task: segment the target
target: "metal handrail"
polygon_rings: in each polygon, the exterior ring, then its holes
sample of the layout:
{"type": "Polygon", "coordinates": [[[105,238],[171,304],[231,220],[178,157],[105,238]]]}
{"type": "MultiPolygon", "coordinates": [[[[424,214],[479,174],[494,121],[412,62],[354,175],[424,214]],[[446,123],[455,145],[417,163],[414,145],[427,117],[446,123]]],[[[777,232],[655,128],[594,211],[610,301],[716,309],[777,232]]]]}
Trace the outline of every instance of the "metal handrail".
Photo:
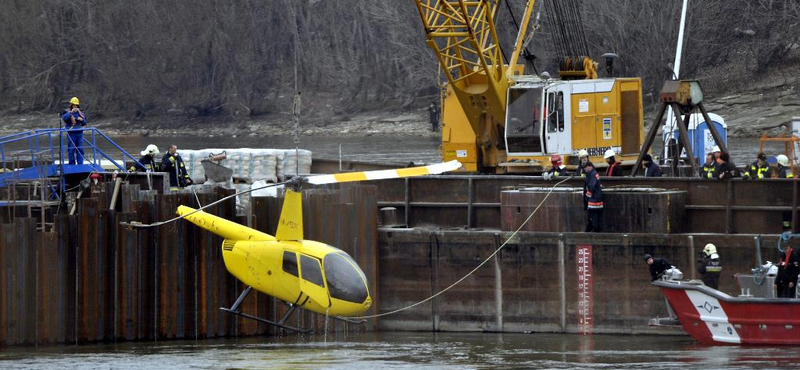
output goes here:
{"type": "MultiPolygon", "coordinates": [[[[77,129],[55,128],[37,129],[0,137],[0,161],[2,161],[2,168],[7,169],[8,165],[6,145],[26,142],[28,148],[18,152],[30,152],[31,167],[41,166],[43,161],[49,164],[56,164],[56,150],[59,150],[61,163],[66,156],[65,147],[68,140],[59,140],[59,143],[53,142],[55,138],[63,139],[63,135],[78,131],[91,134],[91,140],[85,139],[75,147],[83,149],[91,149],[91,160],[87,155],[83,155],[89,164],[99,166],[102,159],[107,160],[121,171],[126,171],[125,161],[130,160],[143,167],[140,162],[97,128],[78,128],[77,129]],[[97,147],[97,139],[98,135],[122,154],[121,162],[97,147]],[[40,157],[49,150],[51,159],[44,161],[40,157]]],[[[17,161],[20,156],[15,156],[17,161]]]]}

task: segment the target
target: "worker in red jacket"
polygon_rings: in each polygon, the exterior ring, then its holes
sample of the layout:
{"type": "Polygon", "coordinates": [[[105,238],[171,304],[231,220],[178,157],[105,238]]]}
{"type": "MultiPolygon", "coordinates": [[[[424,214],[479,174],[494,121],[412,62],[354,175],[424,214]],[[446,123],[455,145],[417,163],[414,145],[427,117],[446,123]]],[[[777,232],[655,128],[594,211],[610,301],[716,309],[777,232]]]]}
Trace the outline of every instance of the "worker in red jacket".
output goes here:
{"type": "Polygon", "coordinates": [[[623,174],[621,166],[621,162],[616,161],[615,157],[616,153],[611,149],[607,149],[604,154],[604,158],[608,164],[605,174],[606,177],[619,177],[623,176],[623,174]]]}

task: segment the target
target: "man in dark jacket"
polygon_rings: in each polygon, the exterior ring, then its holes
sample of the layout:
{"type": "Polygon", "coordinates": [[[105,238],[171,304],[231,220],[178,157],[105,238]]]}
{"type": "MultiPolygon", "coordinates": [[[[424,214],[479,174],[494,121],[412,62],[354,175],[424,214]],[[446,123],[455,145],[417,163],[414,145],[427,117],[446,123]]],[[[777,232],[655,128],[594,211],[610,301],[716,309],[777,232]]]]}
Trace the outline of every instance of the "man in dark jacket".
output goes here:
{"type": "Polygon", "coordinates": [[[593,165],[589,162],[584,168],[586,174],[584,188],[584,205],[588,212],[588,220],[585,232],[601,232],[603,223],[602,219],[604,206],[602,187],[599,180],[599,175],[596,171],[593,165]]]}
{"type": "Polygon", "coordinates": [[[431,131],[437,131],[439,120],[439,112],[437,108],[437,106],[435,102],[431,102],[428,108],[429,116],[429,121],[431,125],[431,131]]]}
{"type": "Polygon", "coordinates": [[[672,266],[668,261],[662,258],[654,258],[649,254],[645,254],[645,262],[649,265],[649,269],[651,276],[651,281],[657,280],[661,278],[666,270],[670,269],[672,266]]]}
{"type": "MultiPolygon", "coordinates": [[[[777,298],[785,298],[786,289],[788,284],[786,272],[785,272],[788,261],[785,252],[781,252],[779,257],[777,273],[774,284],[776,289],[776,294],[777,298]]],[[[792,248],[790,246],[787,251],[791,252],[792,248]]]]}
{"type": "Polygon", "coordinates": [[[645,154],[642,159],[642,165],[645,171],[644,174],[645,177],[662,177],[662,170],[658,164],[654,163],[650,154],[645,154]]]}
{"type": "Polygon", "coordinates": [[[731,161],[730,163],[730,157],[728,153],[721,153],[719,159],[719,164],[718,171],[716,176],[722,180],[733,178],[738,176],[738,171],[735,166],[731,161]]]}
{"type": "Polygon", "coordinates": [[[702,258],[698,261],[699,265],[698,270],[701,275],[701,279],[706,286],[714,289],[718,289],[719,279],[722,267],[716,248],[714,244],[708,243],[700,254],[702,258]]]}
{"type": "Polygon", "coordinates": [[[766,155],[763,153],[758,153],[757,160],[747,167],[743,174],[743,179],[763,179],[771,177],[770,172],[770,166],[766,163],[767,159],[766,155]]]}
{"type": "Polygon", "coordinates": [[[779,266],[778,276],[776,278],[776,284],[779,288],[777,293],[779,298],[796,298],[796,288],[798,281],[798,274],[800,274],[800,251],[790,248],[788,248],[784,255],[779,266]]]}
{"type": "Polygon", "coordinates": [[[704,179],[716,179],[715,175],[717,167],[716,159],[713,153],[707,153],[706,156],[706,160],[701,169],[701,177],[704,179]]]}
{"type": "Polygon", "coordinates": [[[177,151],[177,145],[171,144],[167,152],[163,157],[161,166],[163,171],[169,173],[170,179],[170,186],[171,190],[176,190],[180,187],[184,187],[192,184],[192,181],[188,174],[182,159],[177,151]]]}

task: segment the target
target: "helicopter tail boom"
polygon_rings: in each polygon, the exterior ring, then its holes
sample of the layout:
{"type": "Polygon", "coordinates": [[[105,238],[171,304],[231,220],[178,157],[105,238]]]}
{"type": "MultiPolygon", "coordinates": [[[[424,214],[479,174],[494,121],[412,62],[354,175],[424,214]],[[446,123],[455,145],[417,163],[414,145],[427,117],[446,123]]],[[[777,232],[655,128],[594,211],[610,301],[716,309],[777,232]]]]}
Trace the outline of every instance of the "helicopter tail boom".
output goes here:
{"type": "Polygon", "coordinates": [[[189,215],[185,219],[200,227],[226,239],[235,240],[262,241],[272,241],[277,240],[273,236],[222,218],[202,211],[197,211],[191,207],[179,206],[176,212],[179,216],[189,215]]]}

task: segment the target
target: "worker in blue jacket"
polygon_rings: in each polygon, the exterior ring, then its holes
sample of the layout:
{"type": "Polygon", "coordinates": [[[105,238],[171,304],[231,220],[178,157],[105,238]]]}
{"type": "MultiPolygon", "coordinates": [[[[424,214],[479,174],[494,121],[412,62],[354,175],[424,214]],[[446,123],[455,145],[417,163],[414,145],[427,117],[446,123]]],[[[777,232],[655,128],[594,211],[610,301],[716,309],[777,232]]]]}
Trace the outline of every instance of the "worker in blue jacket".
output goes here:
{"type": "Polygon", "coordinates": [[[69,164],[83,164],[84,156],[84,152],[82,147],[83,141],[83,132],[82,128],[87,124],[87,119],[85,113],[80,108],[80,100],[76,97],[72,97],[70,100],[70,108],[63,113],[61,118],[64,123],[67,130],[69,164]]]}
{"type": "Polygon", "coordinates": [[[585,208],[588,212],[588,220],[585,232],[601,232],[603,223],[603,213],[604,205],[602,187],[600,183],[599,176],[593,165],[589,162],[584,168],[585,173],[584,198],[584,202],[585,208]]]}

